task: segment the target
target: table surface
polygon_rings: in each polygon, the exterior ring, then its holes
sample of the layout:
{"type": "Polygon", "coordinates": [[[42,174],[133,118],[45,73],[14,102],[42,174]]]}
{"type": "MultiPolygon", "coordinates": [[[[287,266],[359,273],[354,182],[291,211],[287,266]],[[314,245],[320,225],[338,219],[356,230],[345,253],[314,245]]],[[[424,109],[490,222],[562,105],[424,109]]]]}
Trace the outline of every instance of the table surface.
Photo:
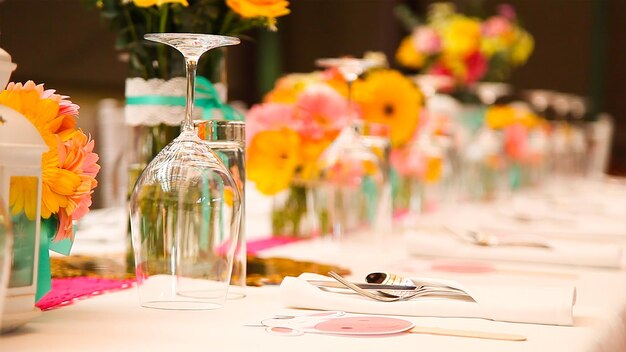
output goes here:
{"type": "MultiPolygon", "coordinates": [[[[508,283],[540,285],[562,282],[573,283],[577,286],[577,300],[574,309],[574,327],[497,322],[483,319],[455,318],[404,317],[419,326],[486,331],[525,335],[528,341],[514,342],[416,334],[398,334],[380,337],[349,337],[315,334],[292,337],[278,336],[268,333],[261,327],[245,326],[279,314],[307,315],[308,311],[287,309],[281,304],[279,287],[248,287],[245,299],[228,300],[224,308],[211,311],[169,311],[140,308],[135,288],[101,295],[78,301],[68,306],[44,312],[17,332],[0,337],[0,351],[96,351],[131,350],[144,351],[201,350],[224,351],[318,351],[322,349],[334,351],[399,351],[403,349],[437,351],[563,351],[571,352],[626,351],[626,271],[539,264],[496,263],[497,272],[479,274],[432,271],[431,265],[439,259],[409,257],[399,236],[390,235],[380,241],[363,241],[356,238],[343,242],[341,246],[320,240],[295,243],[263,251],[263,256],[280,256],[311,260],[350,267],[356,280],[373,271],[398,271],[416,276],[437,277],[458,280],[469,283],[508,283]]],[[[88,245],[81,246],[78,241],[77,248],[87,252],[92,248],[88,245]]],[[[626,235],[621,243],[626,245],[626,235]]]]}

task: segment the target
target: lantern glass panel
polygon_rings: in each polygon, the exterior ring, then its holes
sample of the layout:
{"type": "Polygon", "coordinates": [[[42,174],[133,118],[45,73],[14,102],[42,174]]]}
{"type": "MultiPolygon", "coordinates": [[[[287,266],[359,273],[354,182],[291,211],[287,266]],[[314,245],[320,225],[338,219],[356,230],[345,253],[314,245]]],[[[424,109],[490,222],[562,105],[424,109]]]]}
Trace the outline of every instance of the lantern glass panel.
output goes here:
{"type": "Polygon", "coordinates": [[[9,287],[11,288],[31,286],[33,284],[34,274],[35,252],[36,238],[38,186],[38,177],[34,176],[14,176],[10,178],[9,203],[9,212],[12,222],[14,237],[14,246],[9,287]]]}

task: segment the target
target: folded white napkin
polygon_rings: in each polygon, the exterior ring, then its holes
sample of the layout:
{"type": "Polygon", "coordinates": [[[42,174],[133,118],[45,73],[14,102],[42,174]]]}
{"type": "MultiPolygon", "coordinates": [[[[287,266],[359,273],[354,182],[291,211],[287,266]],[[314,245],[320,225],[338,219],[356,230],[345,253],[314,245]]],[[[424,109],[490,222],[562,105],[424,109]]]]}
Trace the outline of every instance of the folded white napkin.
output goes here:
{"type": "MultiPolygon", "coordinates": [[[[574,242],[565,240],[549,239],[541,239],[541,242],[550,245],[551,249],[532,247],[510,246],[502,246],[490,247],[475,245],[457,240],[450,235],[434,232],[414,231],[406,234],[405,239],[409,253],[414,255],[441,256],[452,258],[492,260],[556,264],[612,268],[619,268],[622,264],[622,247],[615,245],[574,242]]],[[[519,240],[528,239],[528,236],[507,236],[505,240],[519,240]]]]}
{"type": "Polygon", "coordinates": [[[572,310],[575,300],[576,288],[572,285],[553,287],[505,286],[499,285],[464,285],[454,281],[446,280],[415,278],[414,281],[439,283],[462,289],[470,295],[474,301],[448,298],[426,297],[406,301],[392,302],[381,302],[357,295],[324,291],[306,281],[309,280],[332,280],[327,277],[315,274],[304,273],[298,277],[285,277],[280,288],[282,301],[287,307],[326,310],[337,310],[356,313],[417,316],[478,318],[519,323],[531,323],[569,326],[573,324],[572,310]]]}

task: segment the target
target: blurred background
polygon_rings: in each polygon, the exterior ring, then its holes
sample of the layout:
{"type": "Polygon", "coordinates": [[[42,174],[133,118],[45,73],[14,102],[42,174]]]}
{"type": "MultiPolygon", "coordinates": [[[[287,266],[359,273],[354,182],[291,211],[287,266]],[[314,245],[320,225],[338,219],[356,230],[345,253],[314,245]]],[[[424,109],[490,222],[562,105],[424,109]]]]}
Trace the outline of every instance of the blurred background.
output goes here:
{"type": "MultiPolygon", "coordinates": [[[[535,37],[535,50],[527,64],[514,72],[511,82],[517,89],[547,89],[591,97],[593,112],[607,112],[613,116],[616,127],[609,172],[618,175],[626,175],[626,0],[511,0],[526,29],[535,37]]],[[[96,118],[98,102],[105,98],[123,99],[127,66],[114,48],[115,37],[97,11],[86,8],[81,0],[0,0],[0,46],[11,54],[18,67],[12,77],[13,81],[34,80],[71,97],[81,108],[79,126],[99,138],[96,118]]],[[[228,50],[229,100],[238,100],[248,105],[258,102],[280,74],[291,72],[308,72],[315,69],[315,58],[345,55],[361,56],[367,51],[381,51],[387,54],[392,67],[399,68],[394,61],[394,52],[407,32],[394,14],[394,9],[402,3],[422,17],[431,1],[421,0],[291,0],[291,15],[278,20],[278,33],[253,31],[243,44],[228,50]]],[[[460,8],[471,11],[481,8],[490,11],[503,1],[460,1],[454,1],[460,8]]]]}

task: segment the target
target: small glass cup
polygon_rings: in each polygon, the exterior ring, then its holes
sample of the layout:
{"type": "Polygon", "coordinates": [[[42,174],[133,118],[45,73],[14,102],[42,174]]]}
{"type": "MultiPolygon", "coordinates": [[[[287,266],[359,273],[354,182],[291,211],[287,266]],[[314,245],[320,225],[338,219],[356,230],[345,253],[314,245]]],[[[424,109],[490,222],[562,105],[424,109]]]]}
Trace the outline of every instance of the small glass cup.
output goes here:
{"type": "Polygon", "coordinates": [[[195,121],[198,131],[199,137],[207,142],[211,148],[220,158],[230,172],[242,195],[241,202],[242,206],[240,229],[234,256],[230,285],[228,292],[227,299],[237,299],[246,297],[246,265],[247,261],[245,227],[245,131],[245,123],[241,121],[207,120],[195,121]]]}
{"type": "Polygon", "coordinates": [[[384,233],[391,233],[393,212],[392,200],[391,171],[390,155],[391,151],[391,130],[388,125],[369,121],[360,120],[354,123],[360,138],[361,142],[373,152],[379,159],[382,166],[384,179],[380,196],[378,203],[377,217],[378,221],[373,224],[376,237],[381,238],[384,233]]]}

